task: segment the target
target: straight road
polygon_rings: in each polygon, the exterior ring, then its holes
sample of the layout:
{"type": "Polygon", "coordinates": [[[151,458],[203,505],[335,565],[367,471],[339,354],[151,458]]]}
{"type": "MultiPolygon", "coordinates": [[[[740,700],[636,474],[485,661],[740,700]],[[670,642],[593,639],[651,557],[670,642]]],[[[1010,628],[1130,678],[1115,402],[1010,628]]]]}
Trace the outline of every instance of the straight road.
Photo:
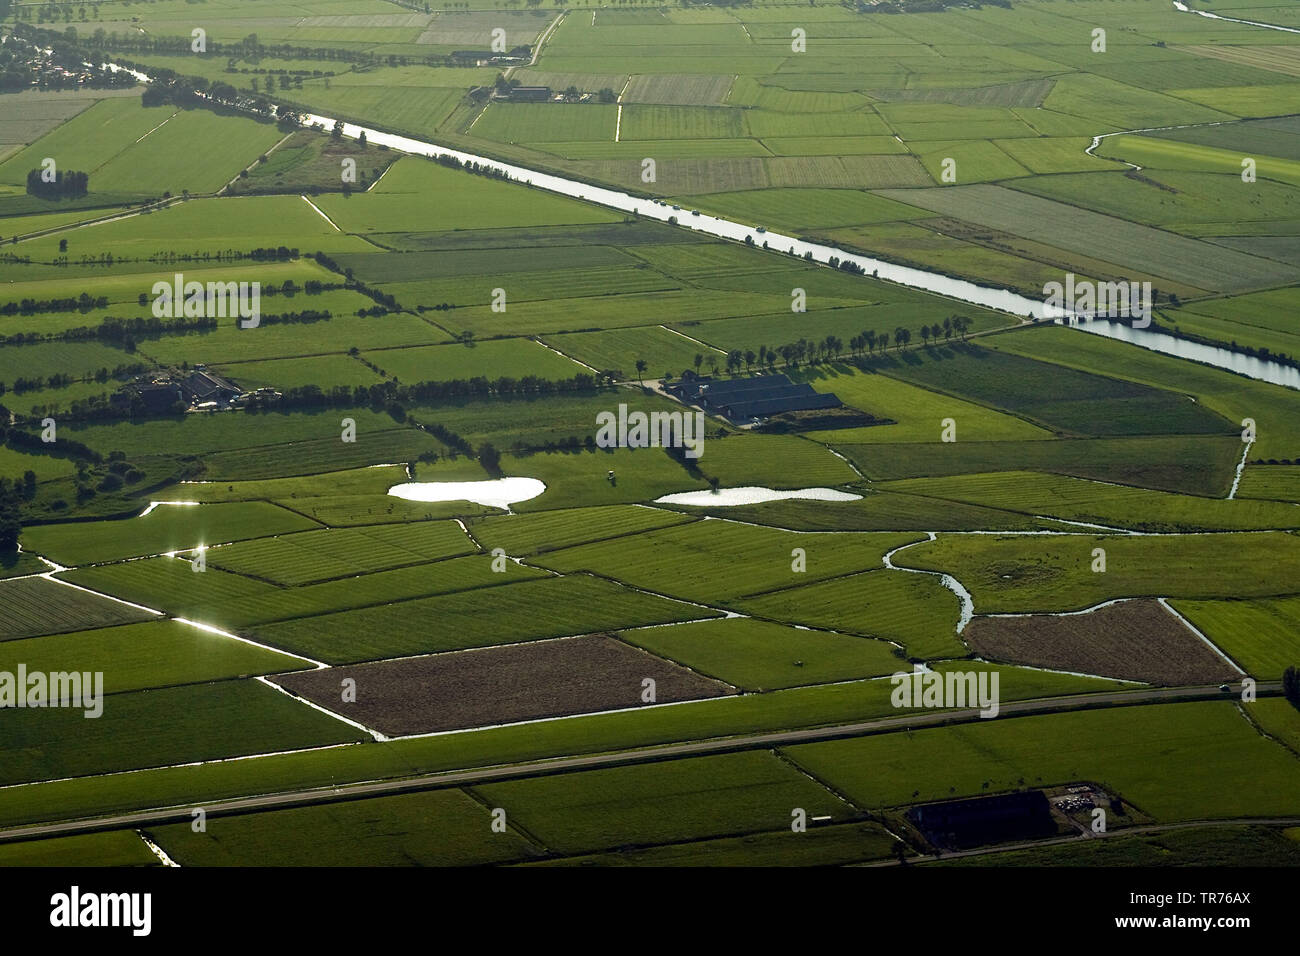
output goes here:
{"type": "MultiPolygon", "coordinates": [[[[29,825],[0,830],[0,842],[191,821],[192,810],[201,805],[207,817],[261,810],[278,809],[457,786],[475,785],[494,781],[783,746],[979,721],[980,710],[970,708],[883,718],[826,727],[759,733],[654,746],[630,751],[555,758],[512,764],[349,784],[338,787],[313,788],[55,822],[29,825]]],[[[1233,698],[1213,686],[1146,689],[1002,703],[999,718],[1122,706],[1233,698]]],[[[1281,694],[1281,681],[1258,684],[1259,697],[1281,694]]]]}

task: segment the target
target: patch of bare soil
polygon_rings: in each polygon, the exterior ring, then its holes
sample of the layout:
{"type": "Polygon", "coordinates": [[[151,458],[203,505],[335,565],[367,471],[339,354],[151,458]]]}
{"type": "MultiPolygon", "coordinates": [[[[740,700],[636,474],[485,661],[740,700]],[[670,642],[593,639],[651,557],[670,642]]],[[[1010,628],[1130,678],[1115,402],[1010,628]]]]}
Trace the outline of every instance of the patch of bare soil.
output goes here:
{"type": "Polygon", "coordinates": [[[283,675],[273,679],[289,691],[384,734],[394,736],[463,729],[528,720],[643,706],[643,680],[653,679],[656,704],[735,694],[736,689],[609,637],[596,635],[523,643],[283,675]],[[348,678],[355,680],[355,702],[344,702],[343,681],[348,678]]]}
{"type": "Polygon", "coordinates": [[[1177,617],[1157,601],[1146,598],[1118,603],[1086,613],[1068,615],[976,616],[963,633],[973,649],[987,659],[1030,666],[1146,682],[1158,685],[1191,685],[1212,683],[1234,677],[1236,672],[1177,617]]]}

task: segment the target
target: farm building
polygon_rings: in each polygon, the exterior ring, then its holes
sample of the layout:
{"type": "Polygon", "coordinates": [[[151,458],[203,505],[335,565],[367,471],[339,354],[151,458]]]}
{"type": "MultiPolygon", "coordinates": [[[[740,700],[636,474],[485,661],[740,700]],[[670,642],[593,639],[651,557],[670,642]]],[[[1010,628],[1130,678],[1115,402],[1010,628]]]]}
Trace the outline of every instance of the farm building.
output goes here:
{"type": "Polygon", "coordinates": [[[933,844],[953,848],[962,848],[1019,839],[1035,839],[1053,835],[1057,830],[1045,795],[1040,789],[985,797],[977,797],[915,807],[906,814],[933,844]]]}
{"type": "Polygon", "coordinates": [[[196,368],[179,383],[188,398],[195,404],[209,402],[227,403],[242,393],[242,389],[220,376],[205,369],[196,368]]]}
{"type": "Polygon", "coordinates": [[[462,64],[468,63],[478,66],[490,64],[510,64],[526,62],[532,49],[527,46],[520,46],[513,49],[508,53],[498,53],[488,50],[455,50],[451,55],[452,60],[462,64]]]}
{"type": "Polygon", "coordinates": [[[551,88],[546,86],[517,86],[510,89],[505,93],[503,98],[512,102],[545,102],[549,100],[551,95],[551,88]]]}
{"type": "Polygon", "coordinates": [[[724,417],[734,422],[748,422],[787,412],[835,408],[841,407],[842,403],[835,394],[818,392],[806,383],[793,383],[784,373],[728,380],[718,380],[711,378],[690,378],[666,387],[667,391],[685,403],[697,405],[707,412],[724,417]]]}

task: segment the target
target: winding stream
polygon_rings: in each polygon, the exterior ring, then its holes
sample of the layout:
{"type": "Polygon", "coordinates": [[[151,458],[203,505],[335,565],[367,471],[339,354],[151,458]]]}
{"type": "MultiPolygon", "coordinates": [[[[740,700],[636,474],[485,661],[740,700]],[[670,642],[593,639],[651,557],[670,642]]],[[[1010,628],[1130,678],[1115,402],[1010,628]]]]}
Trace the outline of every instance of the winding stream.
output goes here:
{"type": "Polygon", "coordinates": [[[910,573],[923,574],[939,577],[942,584],[956,595],[960,602],[960,616],[956,628],[956,634],[960,636],[974,616],[973,599],[969,591],[953,576],[947,573],[897,566],[892,561],[893,556],[902,550],[921,544],[937,540],[937,532],[929,531],[927,540],[907,543],[891,550],[882,556],[883,565],[887,569],[910,573]]]}

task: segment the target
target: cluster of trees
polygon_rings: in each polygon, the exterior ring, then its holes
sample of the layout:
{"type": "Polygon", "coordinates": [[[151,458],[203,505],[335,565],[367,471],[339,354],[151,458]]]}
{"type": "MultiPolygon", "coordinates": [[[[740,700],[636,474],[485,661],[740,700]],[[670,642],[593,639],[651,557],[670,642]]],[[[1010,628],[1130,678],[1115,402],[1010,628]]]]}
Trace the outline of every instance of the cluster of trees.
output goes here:
{"type": "Polygon", "coordinates": [[[0,477],[0,499],[13,498],[20,500],[30,500],[35,496],[37,488],[37,476],[31,469],[25,471],[21,478],[10,479],[6,477],[0,477]]]}
{"type": "MultiPolygon", "coordinates": [[[[0,426],[0,443],[20,451],[51,453],[51,446],[42,441],[36,423],[32,423],[35,430],[26,430],[21,420],[12,426],[0,426]]],[[[71,457],[94,463],[103,462],[103,455],[86,445],[61,435],[54,452],[62,457],[71,457]]],[[[8,420],[10,413],[4,406],[0,406],[0,419],[8,420]]]]}
{"type": "Polygon", "coordinates": [[[56,170],[53,180],[47,181],[44,177],[42,169],[32,169],[26,176],[26,190],[28,194],[39,198],[50,199],[78,198],[86,195],[88,190],[88,173],[74,170],[68,171],[56,170]]]}
{"type": "MultiPolygon", "coordinates": [[[[850,260],[842,260],[838,257],[833,256],[828,259],[828,265],[833,268],[853,274],[860,275],[866,275],[865,268],[850,260]]],[[[805,253],[805,258],[811,258],[811,253],[805,253]]]]}
{"type": "Polygon", "coordinates": [[[289,261],[299,258],[299,249],[295,247],[288,247],[281,245],[277,247],[259,247],[251,250],[244,255],[255,261],[289,261]]]}
{"type": "Polygon", "coordinates": [[[439,155],[432,160],[446,167],[461,170],[486,177],[505,180],[509,178],[508,174],[501,170],[472,161],[467,164],[456,157],[448,155],[439,155]]]}
{"type": "MultiPolygon", "coordinates": [[[[182,75],[167,69],[146,66],[138,68],[140,72],[148,73],[153,80],[142,92],[141,101],[144,108],[170,104],[184,108],[208,107],[219,111],[239,109],[267,119],[274,113],[274,104],[266,97],[253,94],[242,93],[231,84],[221,81],[212,82],[203,77],[182,75]]],[[[135,64],[122,63],[136,69],[135,64]]]]}
{"type": "MultiPolygon", "coordinates": [[[[0,554],[12,554],[17,553],[22,524],[20,504],[11,490],[8,495],[0,496],[0,554]]],[[[0,479],[0,482],[7,483],[9,479],[0,479]]]]}
{"type": "MultiPolygon", "coordinates": [[[[76,42],[76,31],[72,29],[71,34],[46,31],[50,39],[38,44],[23,35],[11,34],[0,48],[0,92],[15,92],[34,87],[45,90],[128,87],[136,82],[129,74],[121,74],[86,63],[95,59],[76,42]]],[[[0,0],[0,19],[4,18],[3,9],[9,0],[0,0]]],[[[19,15],[31,7],[18,7],[19,15]]]]}
{"type": "MultiPolygon", "coordinates": [[[[56,487],[67,484],[69,492],[75,491],[77,503],[85,503],[101,492],[110,493],[120,491],[126,485],[138,483],[148,477],[145,472],[128,461],[123,451],[112,451],[106,456],[84,444],[60,434],[57,446],[41,442],[39,424],[25,419],[12,426],[0,426],[0,445],[23,451],[39,452],[49,456],[72,460],[75,467],[75,478],[55,480],[56,487]]],[[[0,552],[15,552],[24,512],[33,510],[46,516],[68,509],[68,501],[48,495],[37,501],[37,475],[28,469],[20,478],[0,477],[0,552]]],[[[199,467],[192,459],[173,459],[176,463],[173,479],[193,477],[199,467]]],[[[9,410],[0,405],[0,421],[8,422],[10,415],[9,410]]]]}
{"type": "Polygon", "coordinates": [[[1292,665],[1284,669],[1282,683],[1284,695],[1289,702],[1298,709],[1300,709],[1300,668],[1292,665]]]}

